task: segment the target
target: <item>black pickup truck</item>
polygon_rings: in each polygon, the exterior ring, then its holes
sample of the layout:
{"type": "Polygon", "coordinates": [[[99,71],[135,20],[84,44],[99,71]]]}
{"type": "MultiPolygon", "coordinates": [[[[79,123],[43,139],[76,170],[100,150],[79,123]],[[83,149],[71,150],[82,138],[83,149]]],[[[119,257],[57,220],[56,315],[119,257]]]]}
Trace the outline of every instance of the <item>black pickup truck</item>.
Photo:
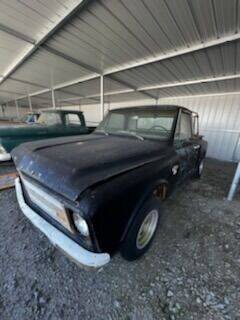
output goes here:
{"type": "Polygon", "coordinates": [[[150,106],[111,110],[93,134],[87,135],[39,141],[25,144],[15,149],[12,153],[20,178],[16,179],[16,191],[19,204],[23,212],[32,222],[39,229],[48,237],[50,241],[79,264],[92,267],[99,267],[108,263],[112,254],[119,249],[125,259],[132,260],[138,258],[149,248],[155,234],[161,214],[161,202],[165,200],[176,185],[184,182],[189,177],[200,177],[203,169],[203,161],[206,154],[207,144],[198,133],[198,115],[185,108],[177,106],[150,106]]]}

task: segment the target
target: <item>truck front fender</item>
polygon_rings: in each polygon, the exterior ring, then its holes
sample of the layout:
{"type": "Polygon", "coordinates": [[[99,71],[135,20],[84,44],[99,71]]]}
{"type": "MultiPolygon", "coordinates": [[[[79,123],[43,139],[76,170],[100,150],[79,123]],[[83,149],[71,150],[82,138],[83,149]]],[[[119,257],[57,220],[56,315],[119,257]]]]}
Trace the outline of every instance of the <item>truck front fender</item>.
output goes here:
{"type": "Polygon", "coordinates": [[[164,200],[167,196],[170,189],[170,184],[167,179],[158,179],[148,186],[145,191],[140,198],[135,207],[126,225],[123,233],[121,238],[121,242],[123,242],[134,220],[140,209],[149,198],[155,196],[155,197],[159,197],[159,202],[160,201],[164,200]],[[163,186],[165,187],[164,192],[164,199],[160,199],[158,192],[159,187],[161,187],[163,186]]]}

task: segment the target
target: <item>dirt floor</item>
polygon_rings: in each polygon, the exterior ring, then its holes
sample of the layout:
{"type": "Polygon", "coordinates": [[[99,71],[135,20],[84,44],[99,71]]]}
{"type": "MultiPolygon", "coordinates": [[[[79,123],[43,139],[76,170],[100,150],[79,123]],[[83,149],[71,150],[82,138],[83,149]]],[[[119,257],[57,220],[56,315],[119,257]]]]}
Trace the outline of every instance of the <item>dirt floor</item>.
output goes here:
{"type": "MultiPolygon", "coordinates": [[[[1,216],[0,229],[0,320],[15,319],[93,319],[104,320],[117,319],[130,320],[155,319],[162,320],[187,319],[202,320],[240,319],[240,195],[231,204],[225,200],[235,168],[232,164],[208,160],[201,181],[193,180],[175,192],[164,204],[162,222],[150,251],[142,259],[131,263],[124,261],[120,255],[116,255],[106,267],[95,271],[82,270],[64,256],[49,243],[47,239],[30,224],[18,208],[14,190],[2,191],[0,195],[0,212],[1,216]]],[[[0,174],[12,171],[13,167],[0,165],[0,174]]]]}

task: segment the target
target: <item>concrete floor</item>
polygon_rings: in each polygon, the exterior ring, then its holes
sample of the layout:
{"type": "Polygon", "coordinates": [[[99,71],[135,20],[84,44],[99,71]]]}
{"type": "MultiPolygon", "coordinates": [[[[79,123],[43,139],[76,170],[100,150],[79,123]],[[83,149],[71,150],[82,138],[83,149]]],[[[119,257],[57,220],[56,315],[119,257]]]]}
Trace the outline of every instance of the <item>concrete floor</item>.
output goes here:
{"type": "MultiPolygon", "coordinates": [[[[164,204],[162,222],[152,247],[142,259],[131,263],[124,261],[120,255],[114,256],[109,265],[100,270],[88,271],[80,269],[65,257],[49,243],[47,239],[30,224],[20,211],[17,204],[14,189],[0,192],[0,212],[1,216],[0,231],[0,320],[29,319],[132,319],[162,319],[203,320],[240,319],[240,244],[240,195],[231,204],[225,200],[234,171],[234,165],[213,160],[207,160],[204,174],[201,180],[192,180],[176,191],[164,204]]],[[[13,167],[0,165],[0,174],[12,171],[13,167]]]]}

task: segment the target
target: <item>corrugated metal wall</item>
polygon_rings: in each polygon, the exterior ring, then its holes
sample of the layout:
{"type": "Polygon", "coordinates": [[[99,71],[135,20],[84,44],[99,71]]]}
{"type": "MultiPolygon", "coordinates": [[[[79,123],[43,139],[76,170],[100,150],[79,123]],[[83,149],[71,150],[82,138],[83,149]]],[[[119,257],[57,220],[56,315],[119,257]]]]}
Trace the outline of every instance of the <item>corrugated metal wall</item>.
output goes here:
{"type": "Polygon", "coordinates": [[[234,161],[240,161],[240,94],[236,95],[213,96],[205,97],[174,98],[160,99],[159,103],[174,104],[182,105],[199,113],[200,119],[200,133],[204,135],[209,144],[208,152],[208,156],[211,157],[223,160],[234,161]]]}
{"type": "MultiPolygon", "coordinates": [[[[0,117],[13,118],[17,118],[16,108],[11,106],[12,107],[8,106],[10,107],[5,107],[4,110],[4,114],[3,111],[2,107],[0,107],[0,117]]],[[[21,117],[25,114],[30,111],[29,108],[19,108],[19,117],[21,117]]]]}

